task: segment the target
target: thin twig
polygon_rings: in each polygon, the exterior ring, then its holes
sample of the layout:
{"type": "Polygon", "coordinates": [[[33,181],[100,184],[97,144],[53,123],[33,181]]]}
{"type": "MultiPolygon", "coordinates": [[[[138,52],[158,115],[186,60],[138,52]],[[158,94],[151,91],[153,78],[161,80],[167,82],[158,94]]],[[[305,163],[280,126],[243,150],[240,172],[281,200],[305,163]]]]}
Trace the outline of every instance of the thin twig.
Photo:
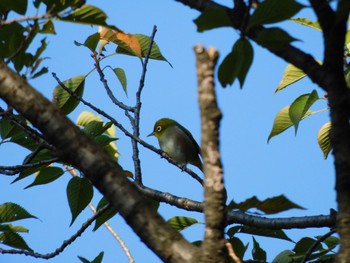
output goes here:
{"type": "Polygon", "coordinates": [[[102,208],[98,210],[95,214],[84,223],[82,225],[80,229],[72,236],[68,239],[64,241],[63,242],[61,246],[57,248],[54,252],[43,254],[26,250],[21,250],[13,249],[7,250],[0,248],[0,253],[3,254],[20,254],[33,257],[36,258],[49,259],[54,257],[58,255],[63,252],[65,248],[75,241],[79,236],[81,236],[84,231],[100,216],[108,209],[109,209],[109,205],[107,205],[102,208]]]}
{"type": "Polygon", "coordinates": [[[328,232],[324,235],[317,239],[315,243],[311,246],[305,254],[301,262],[302,263],[308,262],[307,261],[313,252],[321,242],[322,242],[329,237],[335,233],[336,233],[336,229],[332,229],[332,230],[328,232]]]}
{"type": "MultiPolygon", "coordinates": [[[[135,137],[139,137],[140,133],[139,131],[140,129],[140,114],[142,102],[141,101],[141,94],[144,86],[147,69],[148,62],[150,57],[155,36],[157,29],[156,25],[154,25],[152,33],[150,39],[150,41],[147,53],[144,60],[142,64],[143,67],[138,89],[136,93],[136,103],[134,113],[135,119],[133,124],[132,122],[132,128],[133,126],[134,133],[133,133],[135,137]]],[[[133,156],[134,165],[135,171],[135,182],[142,185],[141,163],[140,165],[138,143],[134,140],[132,140],[133,156]]]]}
{"type": "Polygon", "coordinates": [[[235,263],[242,263],[241,259],[236,255],[231,243],[230,242],[226,240],[225,244],[228,252],[228,254],[232,259],[235,263]]]}
{"type": "Polygon", "coordinates": [[[96,52],[92,55],[92,56],[95,62],[95,67],[100,77],[100,79],[103,85],[106,90],[108,95],[113,103],[122,109],[126,110],[127,111],[133,112],[134,110],[133,108],[126,105],[117,99],[114,95],[112,91],[109,86],[104,74],[100,66],[100,62],[96,52]]]}
{"type": "MultiPolygon", "coordinates": [[[[104,224],[105,227],[110,233],[118,242],[126,255],[129,261],[129,263],[134,263],[135,261],[133,258],[129,249],[125,243],[122,239],[115,231],[110,225],[108,221],[104,222],[104,224]]],[[[93,213],[96,213],[96,210],[94,206],[90,203],[89,202],[89,207],[93,213]]]]}
{"type": "Polygon", "coordinates": [[[27,168],[33,168],[38,167],[44,165],[48,165],[55,162],[59,161],[59,158],[56,157],[48,160],[39,161],[34,163],[20,165],[10,166],[0,166],[0,172],[1,174],[10,175],[14,175],[18,173],[27,168]]]}
{"type": "Polygon", "coordinates": [[[28,44],[29,42],[30,44],[31,40],[35,35],[35,33],[37,29],[37,23],[33,23],[35,24],[31,26],[30,30],[25,38],[20,44],[16,51],[9,57],[5,60],[6,65],[8,63],[24,50],[28,44]]]}
{"type": "Polygon", "coordinates": [[[39,20],[51,18],[52,16],[51,14],[45,13],[46,14],[31,16],[25,16],[18,18],[6,21],[5,20],[1,21],[0,20],[0,24],[1,26],[5,25],[9,25],[13,23],[18,23],[26,21],[39,21],[39,20]]]}
{"type": "Polygon", "coordinates": [[[54,150],[54,147],[48,143],[43,135],[37,132],[37,131],[30,127],[16,116],[0,107],[0,115],[2,115],[6,117],[10,122],[12,124],[29,135],[31,138],[35,140],[40,144],[44,145],[47,149],[52,150],[54,150]]]}

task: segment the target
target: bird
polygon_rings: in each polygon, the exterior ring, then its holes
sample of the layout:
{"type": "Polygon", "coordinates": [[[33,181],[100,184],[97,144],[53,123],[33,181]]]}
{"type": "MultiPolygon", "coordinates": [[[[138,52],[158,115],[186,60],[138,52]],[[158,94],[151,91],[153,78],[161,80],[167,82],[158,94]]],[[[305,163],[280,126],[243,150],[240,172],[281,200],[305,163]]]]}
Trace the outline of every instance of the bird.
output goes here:
{"type": "Polygon", "coordinates": [[[157,121],[154,125],[153,132],[147,136],[155,136],[158,140],[160,148],[170,157],[177,162],[182,165],[184,169],[188,163],[193,165],[200,169],[203,173],[203,166],[202,162],[200,158],[201,154],[201,150],[200,147],[193,137],[191,133],[183,126],[174,120],[167,118],[162,118],[157,121]]]}

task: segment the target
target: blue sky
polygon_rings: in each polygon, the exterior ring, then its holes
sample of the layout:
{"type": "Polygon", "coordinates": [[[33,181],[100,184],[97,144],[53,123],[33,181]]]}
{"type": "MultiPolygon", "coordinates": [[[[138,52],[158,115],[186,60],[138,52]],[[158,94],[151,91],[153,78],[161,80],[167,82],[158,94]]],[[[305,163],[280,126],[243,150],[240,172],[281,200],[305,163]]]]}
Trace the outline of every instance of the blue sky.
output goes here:
{"type": "MultiPolygon", "coordinates": [[[[331,155],[325,161],[316,141],[318,129],[329,119],[328,112],[312,116],[300,124],[297,137],[292,129],[266,143],[276,113],[285,106],[290,104],[298,96],[316,89],[321,97],[324,92],[306,79],[274,95],[287,63],[254,44],[254,61],[242,90],[237,83],[224,89],[216,81],[218,102],[223,114],[220,137],[221,153],[229,199],[240,202],[253,196],[263,199],[283,194],[307,210],[292,210],[276,216],[281,217],[328,214],[330,208],[336,208],[335,200],[333,159],[331,155]]],[[[143,0],[120,1],[87,1],[103,9],[109,17],[108,22],[130,33],[151,34],[153,25],[157,25],[158,31],[155,39],[163,54],[172,63],[173,69],[166,62],[150,61],[142,97],[141,128],[141,138],[158,147],[157,139],[145,136],[152,131],[154,122],[160,118],[167,117],[175,119],[190,130],[198,142],[200,142],[200,124],[196,88],[197,83],[193,46],[199,43],[218,48],[220,53],[219,64],[231,49],[239,34],[232,29],[224,28],[197,34],[193,21],[200,13],[174,1],[143,0]]],[[[13,178],[0,176],[0,203],[10,201],[20,204],[39,218],[17,222],[30,229],[29,234],[22,234],[34,251],[45,253],[51,252],[74,233],[91,214],[87,208],[69,229],[71,217],[66,198],[66,187],[71,175],[66,174],[51,184],[23,190],[34,178],[28,178],[12,185],[13,178]]],[[[45,61],[51,72],[55,72],[61,80],[88,73],[94,65],[87,48],[74,46],[74,40],[81,42],[97,31],[96,27],[55,22],[57,36],[48,36],[49,44],[46,55],[51,58],[45,61]]],[[[200,185],[189,176],[140,145],[140,153],[144,185],[201,202],[203,193],[200,185]]],[[[128,262],[118,244],[102,226],[95,234],[89,229],[60,255],[48,262],[78,262],[76,255],[81,255],[91,260],[101,251],[105,251],[104,262],[128,262]]],[[[109,84],[118,98],[127,104],[133,105],[141,73],[141,64],[136,58],[120,55],[105,60],[104,65],[124,68],[128,79],[128,97],[126,97],[114,76],[107,72],[109,84]]],[[[291,22],[284,22],[279,25],[301,41],[295,42],[296,46],[322,60],[322,41],[320,32],[291,22]]],[[[136,262],[161,262],[146,247],[118,215],[109,221],[129,247],[136,262]]],[[[87,79],[84,97],[113,116],[122,123],[130,127],[124,113],[110,102],[97,76],[94,74],[87,79]]],[[[294,243],[258,237],[257,240],[267,252],[269,261],[280,251],[293,248],[294,243]]],[[[19,164],[28,152],[4,143],[0,149],[2,164],[19,164]]],[[[126,169],[132,170],[132,164],[130,140],[117,130],[120,164],[126,169]]],[[[203,217],[200,213],[182,211],[166,204],[161,204],[159,211],[166,220],[177,215],[189,216],[203,222],[203,217]]],[[[57,84],[50,73],[30,83],[51,99],[53,89],[57,84]]],[[[295,241],[304,236],[323,235],[328,229],[292,230],[286,233],[295,241]]],[[[0,263],[28,262],[46,262],[48,261],[23,256],[1,255],[0,263]]],[[[203,238],[203,225],[198,224],[182,232],[190,242],[203,238]]],[[[296,16],[315,20],[315,15],[307,7],[296,16]]],[[[75,122],[80,112],[88,109],[84,105],[68,116],[75,122]]],[[[240,234],[243,241],[252,244],[252,236],[240,234]]],[[[318,102],[313,109],[320,109],[327,106],[323,102],[318,102]]],[[[101,195],[95,190],[95,205],[101,195]]],[[[230,5],[232,1],[220,1],[220,3],[230,5]]],[[[114,48],[111,44],[107,49],[111,52],[114,48]]],[[[250,259],[250,247],[247,254],[250,259]]]]}

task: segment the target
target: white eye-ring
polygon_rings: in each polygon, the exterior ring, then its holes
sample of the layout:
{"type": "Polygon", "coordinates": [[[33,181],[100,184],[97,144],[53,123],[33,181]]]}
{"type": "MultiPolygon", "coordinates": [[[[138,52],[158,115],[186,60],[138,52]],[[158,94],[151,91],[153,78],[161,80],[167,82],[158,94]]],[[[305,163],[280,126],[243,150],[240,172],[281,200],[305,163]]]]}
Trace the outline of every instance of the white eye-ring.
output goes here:
{"type": "Polygon", "coordinates": [[[156,131],[159,132],[163,129],[162,128],[161,126],[157,126],[156,131]]]}

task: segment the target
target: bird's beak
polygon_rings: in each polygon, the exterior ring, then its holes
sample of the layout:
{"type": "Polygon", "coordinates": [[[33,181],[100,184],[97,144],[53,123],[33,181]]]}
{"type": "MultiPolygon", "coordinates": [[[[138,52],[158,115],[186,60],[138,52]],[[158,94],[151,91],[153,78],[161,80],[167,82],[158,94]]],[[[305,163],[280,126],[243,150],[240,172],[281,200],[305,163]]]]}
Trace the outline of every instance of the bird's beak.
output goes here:
{"type": "Polygon", "coordinates": [[[153,131],[152,134],[151,132],[148,136],[147,134],[147,137],[154,136],[155,135],[153,131]]]}

